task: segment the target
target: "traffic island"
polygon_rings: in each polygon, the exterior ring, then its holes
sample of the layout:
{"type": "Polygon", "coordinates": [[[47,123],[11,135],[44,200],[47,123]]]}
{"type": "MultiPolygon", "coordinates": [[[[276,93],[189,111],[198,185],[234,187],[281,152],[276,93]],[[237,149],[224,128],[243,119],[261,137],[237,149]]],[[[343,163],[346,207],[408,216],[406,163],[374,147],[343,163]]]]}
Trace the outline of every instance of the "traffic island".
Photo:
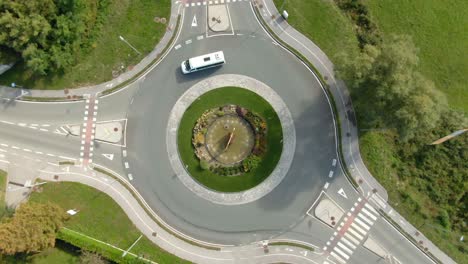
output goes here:
{"type": "MultiPolygon", "coordinates": [[[[94,130],[94,140],[124,146],[125,144],[125,136],[126,120],[124,119],[122,120],[104,121],[96,122],[94,130]]],[[[82,125],[67,125],[61,127],[62,131],[68,131],[71,135],[75,136],[79,136],[81,133],[82,125]]]]}
{"type": "Polygon", "coordinates": [[[208,92],[197,98],[189,107],[183,115],[178,131],[178,143],[180,157],[185,165],[187,172],[199,183],[210,189],[220,192],[238,192],[250,189],[256,186],[269,176],[276,166],[281,156],[283,137],[281,123],[275,111],[267,101],[257,94],[246,89],[235,87],[223,87],[208,92]]]}
{"type": "Polygon", "coordinates": [[[207,24],[209,29],[210,30],[214,32],[222,32],[227,31],[229,30],[231,26],[230,21],[229,12],[226,5],[222,4],[223,5],[209,5],[208,8],[207,24]]]}
{"type": "Polygon", "coordinates": [[[344,210],[339,207],[335,202],[324,193],[323,192],[319,199],[318,203],[313,210],[313,215],[328,226],[332,228],[335,228],[337,224],[344,214],[344,210]]]}
{"type": "Polygon", "coordinates": [[[170,163],[179,180],[190,190],[200,197],[215,203],[226,205],[236,205],[248,203],[259,199],[266,195],[279,185],[287,174],[292,162],[295,151],[296,135],[292,116],[285,104],[276,92],[265,84],[255,79],[243,75],[225,74],[208,78],[197,83],[187,90],[178,100],[171,111],[166,132],[166,142],[170,163]],[[212,115],[203,126],[196,127],[197,121],[205,114],[212,115]],[[205,153],[197,156],[196,149],[198,145],[205,153]],[[248,146],[252,143],[248,138],[249,133],[253,134],[253,147],[248,146]],[[231,154],[225,157],[220,156],[232,150],[231,154]],[[255,152],[263,147],[264,153],[255,152]],[[206,162],[202,162],[202,155],[206,156],[206,162]],[[241,144],[247,144],[245,148],[241,148],[241,144]],[[217,160],[213,161],[214,156],[218,155],[217,160]],[[224,119],[225,115],[232,117],[224,119]],[[253,153],[259,157],[252,157],[253,153]]]}

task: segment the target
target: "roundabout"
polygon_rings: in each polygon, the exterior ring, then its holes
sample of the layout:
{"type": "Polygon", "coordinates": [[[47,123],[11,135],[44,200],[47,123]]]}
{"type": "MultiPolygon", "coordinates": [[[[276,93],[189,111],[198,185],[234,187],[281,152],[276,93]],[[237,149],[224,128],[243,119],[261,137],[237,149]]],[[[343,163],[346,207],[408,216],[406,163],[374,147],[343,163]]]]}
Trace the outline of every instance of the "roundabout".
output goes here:
{"type": "MultiPolygon", "coordinates": [[[[277,48],[262,32],[258,30],[256,38],[247,35],[210,38],[191,43],[189,47],[171,51],[165,59],[138,84],[127,113],[127,156],[122,164],[128,163],[130,167],[127,171],[134,176],[132,183],[158,215],[175,229],[195,239],[217,244],[232,245],[244,244],[281,235],[303,220],[305,214],[318,196],[328,178],[332,160],[336,158],[335,145],[334,125],[330,105],[318,81],[294,56],[277,48]],[[253,188],[243,185],[243,189],[219,192],[202,185],[187,172],[192,169],[181,161],[178,140],[180,121],[188,108],[202,95],[221,87],[238,87],[250,90],[265,99],[275,111],[281,123],[283,141],[277,164],[267,178],[253,188]],[[187,75],[180,73],[180,62],[195,55],[208,53],[219,48],[223,50],[227,63],[219,68],[214,68],[187,75]],[[250,47],[239,52],[239,42],[250,47]]],[[[187,143],[183,144],[194,159],[194,164],[199,168],[199,161],[193,153],[192,139],[195,122],[206,110],[229,104],[240,105],[262,114],[244,103],[229,100],[204,106],[194,117],[193,122],[183,130],[188,132],[187,143]]],[[[247,25],[258,23],[250,16],[243,19],[242,30],[255,31],[247,25]]],[[[194,37],[198,32],[183,32],[181,39],[194,37]]],[[[250,9],[236,10],[240,15],[250,9]]],[[[242,180],[243,175],[230,177],[242,180]]],[[[277,148],[278,144],[267,143],[277,148]]]]}

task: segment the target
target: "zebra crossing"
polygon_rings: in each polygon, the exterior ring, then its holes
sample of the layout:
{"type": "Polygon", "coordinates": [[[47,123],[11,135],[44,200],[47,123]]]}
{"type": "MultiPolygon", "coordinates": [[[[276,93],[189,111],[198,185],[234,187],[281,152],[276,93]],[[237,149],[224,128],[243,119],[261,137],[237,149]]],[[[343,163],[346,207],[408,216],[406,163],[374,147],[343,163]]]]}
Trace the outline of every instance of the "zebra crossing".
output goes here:
{"type": "Polygon", "coordinates": [[[340,263],[346,263],[350,258],[356,249],[364,240],[374,223],[377,221],[378,213],[368,202],[368,201],[362,198],[358,198],[358,200],[342,220],[333,235],[327,243],[323,250],[330,255],[326,258],[331,257],[340,263]]]}
{"type": "Polygon", "coordinates": [[[186,0],[181,2],[186,6],[184,7],[191,7],[200,6],[213,5],[224,4],[244,2],[249,2],[252,0],[212,0],[208,1],[204,0],[186,0]]]}

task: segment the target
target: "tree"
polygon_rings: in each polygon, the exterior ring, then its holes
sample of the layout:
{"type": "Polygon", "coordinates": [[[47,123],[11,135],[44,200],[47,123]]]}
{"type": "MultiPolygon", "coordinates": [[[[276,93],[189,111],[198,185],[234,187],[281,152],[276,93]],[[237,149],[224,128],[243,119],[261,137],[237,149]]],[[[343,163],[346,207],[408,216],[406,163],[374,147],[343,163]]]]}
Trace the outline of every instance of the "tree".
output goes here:
{"type": "Polygon", "coordinates": [[[67,217],[65,213],[59,206],[49,203],[45,204],[33,203],[24,203],[16,211],[13,217],[2,223],[0,225],[0,253],[10,255],[22,252],[26,253],[37,252],[55,245],[56,234],[62,226],[64,221],[67,217]]]}
{"type": "Polygon", "coordinates": [[[359,58],[351,58],[345,54],[338,56],[337,74],[351,86],[355,98],[363,98],[357,102],[358,113],[365,114],[364,119],[368,125],[391,127],[397,129],[401,139],[405,141],[413,138],[415,134],[430,130],[435,127],[441,116],[447,109],[446,97],[436,89],[433,83],[416,71],[416,67],[418,63],[417,50],[410,38],[406,36],[393,36],[379,47],[366,45],[359,58]]]}
{"type": "Polygon", "coordinates": [[[95,1],[81,0],[72,1],[68,0],[2,0],[0,4],[0,47],[12,49],[21,55],[26,64],[33,72],[44,75],[51,71],[60,71],[73,64],[77,53],[89,46],[90,40],[97,31],[101,22],[99,15],[107,9],[109,0],[102,0],[97,3],[95,1]]]}

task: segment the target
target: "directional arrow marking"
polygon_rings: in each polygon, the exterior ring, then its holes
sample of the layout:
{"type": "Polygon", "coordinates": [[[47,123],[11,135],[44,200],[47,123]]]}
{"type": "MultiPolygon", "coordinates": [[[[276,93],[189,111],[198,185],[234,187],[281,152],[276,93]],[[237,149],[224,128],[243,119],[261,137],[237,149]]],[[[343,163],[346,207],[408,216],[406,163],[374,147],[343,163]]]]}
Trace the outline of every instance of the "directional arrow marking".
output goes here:
{"type": "Polygon", "coordinates": [[[102,154],[102,155],[110,160],[113,160],[114,156],[114,154],[102,154]]]}
{"type": "Polygon", "coordinates": [[[197,27],[197,21],[196,16],[194,16],[192,22],[191,26],[193,27],[197,27]]]}
{"type": "Polygon", "coordinates": [[[343,189],[344,188],[340,188],[338,191],[338,194],[342,195],[344,198],[348,199],[348,198],[343,189]]]}

